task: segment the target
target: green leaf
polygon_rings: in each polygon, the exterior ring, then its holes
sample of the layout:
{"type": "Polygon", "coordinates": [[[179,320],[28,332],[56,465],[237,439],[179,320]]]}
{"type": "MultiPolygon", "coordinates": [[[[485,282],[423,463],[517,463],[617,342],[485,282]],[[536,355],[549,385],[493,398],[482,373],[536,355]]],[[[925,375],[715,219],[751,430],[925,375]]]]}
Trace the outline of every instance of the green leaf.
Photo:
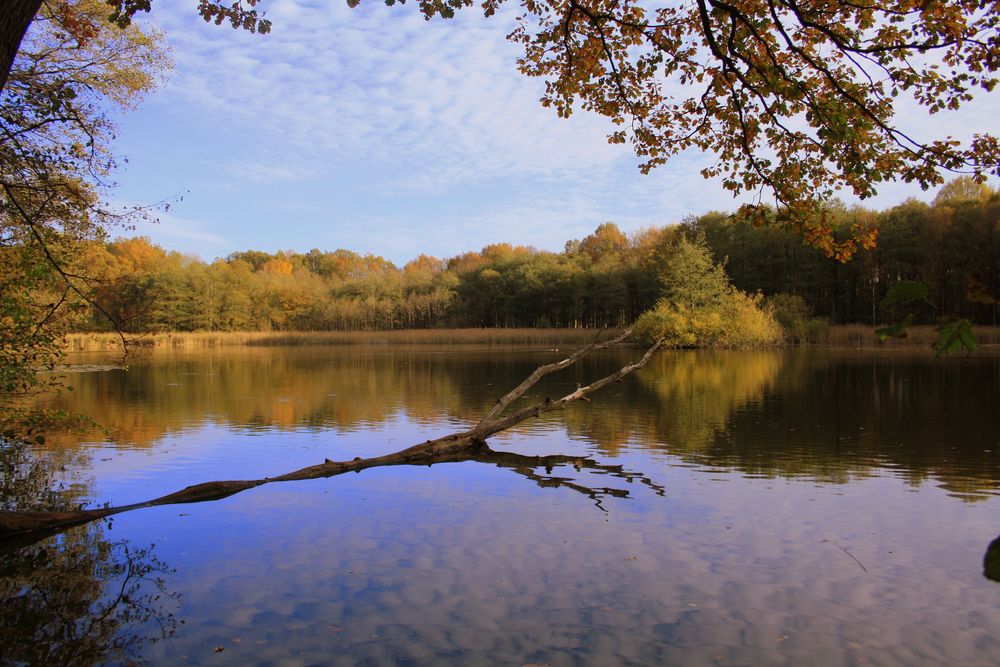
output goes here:
{"type": "Polygon", "coordinates": [[[915,281],[900,281],[890,288],[881,302],[880,307],[886,309],[897,303],[909,303],[915,301],[926,301],[929,294],[929,289],[927,285],[923,283],[915,281]]]}
{"type": "Polygon", "coordinates": [[[975,350],[978,345],[976,338],[971,329],[971,326],[968,321],[964,320],[965,326],[961,327],[959,334],[962,345],[971,352],[975,350]]]}
{"type": "Polygon", "coordinates": [[[875,331],[876,335],[882,343],[889,338],[905,338],[907,335],[907,327],[911,325],[914,319],[914,315],[910,313],[901,321],[886,327],[880,328],[875,331]]]}
{"type": "Polygon", "coordinates": [[[970,352],[976,349],[977,343],[971,329],[971,322],[965,318],[944,323],[937,328],[939,337],[934,346],[934,359],[943,354],[950,354],[965,349],[970,352]]]}

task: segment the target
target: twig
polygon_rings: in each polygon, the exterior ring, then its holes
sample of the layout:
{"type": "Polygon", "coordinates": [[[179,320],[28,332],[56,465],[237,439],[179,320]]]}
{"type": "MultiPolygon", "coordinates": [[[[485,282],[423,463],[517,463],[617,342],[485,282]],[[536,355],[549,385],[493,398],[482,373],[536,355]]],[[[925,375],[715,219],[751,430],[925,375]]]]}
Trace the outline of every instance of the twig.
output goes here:
{"type": "Polygon", "coordinates": [[[867,569],[861,561],[857,559],[854,555],[845,548],[835,541],[825,539],[820,542],[828,542],[833,544],[854,560],[861,568],[865,573],[869,573],[867,569]]]}

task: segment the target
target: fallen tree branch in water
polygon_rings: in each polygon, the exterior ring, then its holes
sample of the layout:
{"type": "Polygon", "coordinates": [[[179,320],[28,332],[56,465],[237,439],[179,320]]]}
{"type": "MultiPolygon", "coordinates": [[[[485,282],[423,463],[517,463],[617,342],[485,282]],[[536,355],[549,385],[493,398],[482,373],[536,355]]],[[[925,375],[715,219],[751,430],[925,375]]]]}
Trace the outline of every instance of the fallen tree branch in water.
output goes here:
{"type": "Polygon", "coordinates": [[[526,380],[500,399],[473,428],[419,444],[387,455],[343,461],[330,461],[296,470],[279,476],[253,480],[214,481],[189,486],[179,491],[152,500],[123,506],[59,512],[19,511],[0,512],[0,541],[20,535],[18,542],[23,545],[30,534],[38,534],[38,540],[73,526],[132,510],[157,506],[218,500],[269,483],[324,478],[372,468],[405,465],[432,465],[437,463],[473,461],[493,464],[513,470],[546,487],[564,486],[589,496],[600,506],[600,498],[607,496],[628,496],[628,491],[603,487],[592,488],[568,478],[551,476],[553,466],[568,464],[631,481],[636,478],[662,495],[663,489],[638,473],[624,471],[621,466],[611,466],[586,458],[559,455],[531,456],[495,451],[488,447],[486,439],[529,419],[567,406],[608,385],[618,381],[633,371],[644,366],[659,347],[659,342],[650,347],[639,360],[556,400],[547,399],[504,416],[503,412],[546,374],[568,367],[587,354],[622,341],[631,333],[627,332],[604,343],[595,342],[561,361],[539,367],[526,380]],[[546,468],[546,476],[534,471],[541,467],[546,468]]]}

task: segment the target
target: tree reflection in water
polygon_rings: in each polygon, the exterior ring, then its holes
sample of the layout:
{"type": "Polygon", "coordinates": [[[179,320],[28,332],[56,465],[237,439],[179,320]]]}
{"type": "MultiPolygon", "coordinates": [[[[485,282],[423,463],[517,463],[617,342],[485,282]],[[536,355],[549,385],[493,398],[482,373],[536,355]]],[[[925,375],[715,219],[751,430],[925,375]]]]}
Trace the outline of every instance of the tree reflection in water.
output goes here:
{"type": "MultiPolygon", "coordinates": [[[[172,635],[178,622],[171,609],[177,606],[178,595],[168,592],[165,578],[174,571],[155,556],[154,545],[138,549],[124,540],[112,541],[106,537],[104,522],[98,522],[32,543],[5,542],[0,547],[0,665],[91,665],[135,661],[144,645],[172,635]]],[[[30,508],[41,502],[54,503],[68,509],[79,499],[80,487],[74,486],[61,492],[54,490],[53,460],[34,457],[25,446],[0,442],[0,504],[9,509],[30,508]]]]}

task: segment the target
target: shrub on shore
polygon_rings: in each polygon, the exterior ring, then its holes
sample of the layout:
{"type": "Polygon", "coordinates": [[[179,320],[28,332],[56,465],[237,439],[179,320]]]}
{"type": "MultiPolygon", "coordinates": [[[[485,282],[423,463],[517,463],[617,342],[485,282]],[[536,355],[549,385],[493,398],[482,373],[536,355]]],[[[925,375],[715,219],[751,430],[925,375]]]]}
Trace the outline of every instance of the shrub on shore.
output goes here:
{"type": "Polygon", "coordinates": [[[649,340],[663,340],[665,345],[672,347],[718,347],[743,348],[777,344],[781,339],[781,328],[760,295],[750,295],[733,288],[722,266],[714,262],[703,239],[690,240],[680,237],[673,248],[663,278],[663,296],[652,309],[642,314],[635,323],[635,330],[640,336],[649,340]]]}
{"type": "Polygon", "coordinates": [[[792,342],[800,343],[809,342],[818,342],[824,339],[830,328],[830,322],[825,318],[813,317],[812,311],[802,296],[794,294],[778,293],[765,300],[765,307],[769,308],[783,331],[786,339],[792,342]]]}

